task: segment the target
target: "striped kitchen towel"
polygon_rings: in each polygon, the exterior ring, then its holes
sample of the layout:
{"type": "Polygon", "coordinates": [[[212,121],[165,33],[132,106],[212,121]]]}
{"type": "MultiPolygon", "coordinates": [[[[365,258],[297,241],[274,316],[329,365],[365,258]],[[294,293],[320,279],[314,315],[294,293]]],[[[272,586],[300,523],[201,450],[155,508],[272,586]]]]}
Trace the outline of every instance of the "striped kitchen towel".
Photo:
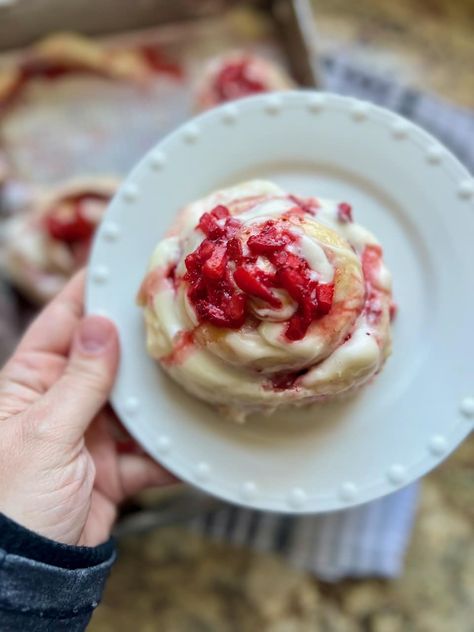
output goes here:
{"type": "MultiPolygon", "coordinates": [[[[189,528],[214,538],[263,551],[279,552],[298,567],[311,571],[322,580],[335,581],[348,577],[362,577],[375,576],[387,578],[396,577],[402,571],[404,554],[409,538],[417,505],[418,485],[414,484],[379,500],[351,509],[314,516],[292,517],[265,513],[234,507],[223,503],[210,513],[193,519],[189,528]]],[[[353,65],[350,60],[342,58],[326,58],[324,62],[326,90],[365,99],[394,110],[430,131],[449,147],[467,167],[472,169],[474,165],[474,114],[468,110],[448,104],[437,98],[406,87],[353,65]]]]}

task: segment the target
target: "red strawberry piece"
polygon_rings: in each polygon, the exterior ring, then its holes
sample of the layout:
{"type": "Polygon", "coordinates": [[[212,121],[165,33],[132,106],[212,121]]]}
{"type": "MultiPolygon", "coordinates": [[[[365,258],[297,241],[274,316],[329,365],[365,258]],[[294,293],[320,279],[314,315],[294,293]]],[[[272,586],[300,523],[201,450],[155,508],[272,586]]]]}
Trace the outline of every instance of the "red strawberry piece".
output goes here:
{"type": "Polygon", "coordinates": [[[376,244],[370,244],[365,247],[362,256],[362,266],[363,272],[366,282],[374,283],[379,268],[382,255],[382,250],[380,246],[376,244]]]}
{"type": "Polygon", "coordinates": [[[334,293],[334,286],[333,282],[328,284],[319,284],[317,287],[317,309],[320,315],[324,315],[329,313],[333,303],[334,293]]]}
{"type": "Polygon", "coordinates": [[[304,270],[307,266],[306,262],[302,259],[296,255],[288,251],[282,250],[282,251],[273,253],[268,255],[269,260],[278,268],[290,268],[298,270],[304,270]]]}
{"type": "Polygon", "coordinates": [[[46,226],[50,236],[57,240],[69,243],[91,238],[95,229],[95,224],[90,221],[83,215],[80,200],[69,206],[52,209],[46,219],[46,226]]]}
{"type": "Polygon", "coordinates": [[[238,263],[242,260],[243,256],[243,250],[241,241],[237,238],[233,238],[228,241],[227,248],[227,252],[230,259],[238,263]]]}
{"type": "Polygon", "coordinates": [[[212,215],[217,219],[222,219],[230,216],[230,212],[228,208],[226,206],[222,205],[217,205],[216,207],[212,209],[211,214],[212,215]]]}
{"type": "Polygon", "coordinates": [[[306,283],[302,298],[299,302],[300,310],[305,316],[311,320],[319,316],[318,307],[318,283],[319,282],[304,278],[306,283]]]}
{"type": "Polygon", "coordinates": [[[389,313],[390,321],[393,321],[395,318],[397,314],[398,310],[398,305],[393,301],[391,301],[389,309],[389,313]]]}
{"type": "Polygon", "coordinates": [[[311,323],[312,319],[298,310],[289,320],[285,335],[290,341],[295,341],[303,339],[311,323]]]}
{"type": "MultiPolygon", "coordinates": [[[[208,295],[208,291],[203,279],[198,278],[191,281],[189,292],[188,290],[189,298],[194,302],[198,302],[206,299],[208,295]]],[[[189,278],[185,280],[190,280],[189,278]]]]}
{"type": "Polygon", "coordinates": [[[238,328],[242,326],[245,320],[246,304],[245,296],[239,293],[232,295],[225,307],[225,312],[228,318],[232,328],[238,328]]]}
{"type": "Polygon", "coordinates": [[[353,221],[352,214],[352,208],[350,204],[343,202],[338,205],[338,218],[339,222],[344,223],[348,223],[353,221]]]}
{"type": "Polygon", "coordinates": [[[275,231],[270,231],[266,233],[262,232],[256,235],[250,237],[247,243],[250,250],[255,253],[261,255],[266,255],[274,252],[286,246],[290,240],[287,235],[283,234],[284,233],[279,234],[275,231]]]}
{"type": "Polygon", "coordinates": [[[281,250],[283,251],[275,252],[271,253],[268,257],[271,262],[274,265],[278,268],[282,267],[286,265],[288,260],[289,254],[286,250],[281,250]]]}
{"type": "Polygon", "coordinates": [[[224,276],[226,269],[227,262],[226,245],[222,243],[215,245],[213,252],[205,262],[202,268],[202,273],[207,277],[211,279],[219,279],[224,276]]]}
{"type": "Polygon", "coordinates": [[[201,243],[195,252],[201,262],[205,262],[212,254],[215,248],[215,243],[208,239],[204,239],[201,243]]]}
{"type": "Polygon", "coordinates": [[[233,217],[229,217],[226,221],[224,230],[227,237],[233,237],[239,230],[241,226],[241,222],[237,219],[233,217]]]}
{"type": "Polygon", "coordinates": [[[267,255],[285,247],[288,242],[282,237],[277,237],[270,235],[254,235],[248,241],[248,248],[254,253],[260,255],[267,255]]]}
{"type": "Polygon", "coordinates": [[[278,271],[278,278],[282,286],[288,293],[291,297],[299,303],[303,303],[307,295],[307,291],[308,281],[299,271],[293,268],[284,268],[278,271]]]}
{"type": "Polygon", "coordinates": [[[198,226],[206,236],[212,239],[217,239],[223,235],[223,229],[219,226],[215,217],[209,213],[205,212],[201,217],[199,221],[198,226]]]}
{"type": "Polygon", "coordinates": [[[217,95],[220,100],[230,100],[256,93],[265,91],[266,89],[263,83],[253,78],[249,73],[249,64],[248,60],[236,61],[238,62],[229,63],[221,69],[215,80],[215,88],[217,95]]]}
{"type": "Polygon", "coordinates": [[[217,305],[211,302],[205,301],[201,301],[196,304],[196,308],[199,316],[204,320],[218,327],[237,329],[241,327],[245,319],[245,302],[243,298],[237,298],[242,295],[235,295],[225,304],[221,305],[217,305]]]}
{"type": "Polygon", "coordinates": [[[201,318],[201,319],[209,322],[219,327],[227,327],[227,320],[222,309],[218,306],[212,303],[203,300],[196,303],[196,307],[198,314],[201,318]]]}
{"type": "Polygon", "coordinates": [[[301,271],[307,270],[308,266],[305,260],[292,253],[288,253],[287,259],[286,260],[285,267],[287,267],[301,271]]]}
{"type": "Polygon", "coordinates": [[[234,279],[237,285],[243,292],[261,299],[268,303],[273,307],[277,308],[281,308],[281,301],[276,297],[272,293],[258,277],[258,273],[254,270],[244,267],[238,267],[234,273],[234,279]]]}
{"type": "Polygon", "coordinates": [[[196,272],[199,267],[201,263],[201,259],[198,254],[197,252],[191,252],[185,259],[185,264],[187,271],[191,274],[196,272]]]}

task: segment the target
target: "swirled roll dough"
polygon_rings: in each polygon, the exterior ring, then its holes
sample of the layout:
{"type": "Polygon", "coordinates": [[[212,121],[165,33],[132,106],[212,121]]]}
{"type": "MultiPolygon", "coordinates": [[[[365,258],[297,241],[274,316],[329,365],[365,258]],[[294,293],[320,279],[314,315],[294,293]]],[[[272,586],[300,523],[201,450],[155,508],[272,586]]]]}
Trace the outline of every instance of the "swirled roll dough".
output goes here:
{"type": "Polygon", "coordinates": [[[86,264],[94,232],[118,186],[118,179],[107,177],[92,176],[73,180],[37,192],[30,208],[9,221],[6,229],[3,265],[10,280],[31,299],[36,302],[43,303],[51,299],[77,270],[86,264]]]}

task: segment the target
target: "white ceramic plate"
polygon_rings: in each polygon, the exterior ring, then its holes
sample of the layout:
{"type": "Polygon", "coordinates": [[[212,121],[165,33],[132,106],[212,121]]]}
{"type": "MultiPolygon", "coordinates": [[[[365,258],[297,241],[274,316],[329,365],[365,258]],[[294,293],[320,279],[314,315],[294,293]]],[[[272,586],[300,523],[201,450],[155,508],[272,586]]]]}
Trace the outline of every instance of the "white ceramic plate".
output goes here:
{"type": "Polygon", "coordinates": [[[119,329],[122,348],[121,366],[112,399],[116,411],[134,437],[153,456],[182,479],[228,501],[260,509],[298,513],[333,510],[369,501],[395,490],[426,473],[450,453],[470,431],[474,417],[473,341],[474,295],[473,287],[474,185],[467,171],[437,140],[407,121],[374,105],[331,94],[294,92],[248,98],[201,115],[160,142],[131,173],[110,205],[94,244],[88,279],[87,310],[111,317],[119,329]],[[253,418],[244,426],[231,423],[172,383],[146,354],[142,312],[135,304],[135,297],[153,249],[181,207],[215,189],[253,177],[268,178],[297,194],[327,197],[351,202],[357,220],[375,233],[381,241],[394,279],[394,293],[400,309],[394,327],[394,352],[380,376],[352,399],[299,413],[292,411],[266,419],[253,418]]]}

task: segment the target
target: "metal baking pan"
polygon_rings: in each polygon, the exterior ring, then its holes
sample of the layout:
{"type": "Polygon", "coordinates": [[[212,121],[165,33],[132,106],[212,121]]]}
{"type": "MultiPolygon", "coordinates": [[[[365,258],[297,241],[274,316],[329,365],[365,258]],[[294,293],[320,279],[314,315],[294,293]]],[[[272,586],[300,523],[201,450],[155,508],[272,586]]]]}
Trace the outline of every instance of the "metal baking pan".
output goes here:
{"type": "Polygon", "coordinates": [[[71,0],[67,3],[62,0],[0,0],[0,51],[15,49],[28,45],[54,31],[72,31],[90,35],[107,35],[151,27],[180,21],[210,17],[239,6],[250,5],[263,12],[274,22],[294,77],[299,84],[313,87],[318,85],[318,67],[315,46],[314,21],[309,0],[248,0],[241,2],[234,0],[144,0],[131,3],[127,0],[71,0]]]}

